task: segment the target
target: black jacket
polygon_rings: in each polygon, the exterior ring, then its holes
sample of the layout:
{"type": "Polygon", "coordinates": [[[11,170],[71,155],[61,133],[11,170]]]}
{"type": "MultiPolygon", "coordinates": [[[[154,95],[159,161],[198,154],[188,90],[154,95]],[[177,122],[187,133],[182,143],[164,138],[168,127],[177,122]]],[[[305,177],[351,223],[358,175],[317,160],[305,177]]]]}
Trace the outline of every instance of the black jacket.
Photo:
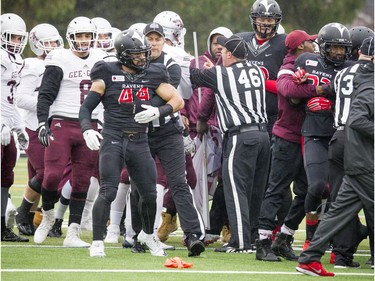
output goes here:
{"type": "Polygon", "coordinates": [[[359,67],[357,74],[354,79],[354,98],[352,102],[350,111],[346,127],[346,138],[344,159],[345,171],[347,175],[374,174],[374,66],[373,61],[359,67]]]}

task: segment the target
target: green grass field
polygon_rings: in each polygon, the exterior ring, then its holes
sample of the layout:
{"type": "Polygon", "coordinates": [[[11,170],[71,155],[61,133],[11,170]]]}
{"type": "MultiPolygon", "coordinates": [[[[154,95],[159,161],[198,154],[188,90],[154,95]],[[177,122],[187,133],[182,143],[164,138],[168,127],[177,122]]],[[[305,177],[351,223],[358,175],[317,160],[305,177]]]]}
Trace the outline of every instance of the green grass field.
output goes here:
{"type": "MultiPolygon", "coordinates": [[[[297,262],[285,261],[277,263],[272,263],[257,261],[254,254],[236,254],[216,253],[212,250],[216,247],[221,246],[220,242],[210,245],[200,257],[192,258],[187,257],[187,250],[181,245],[182,233],[180,229],[166,242],[175,246],[176,250],[167,252],[170,258],[177,256],[186,261],[195,264],[189,269],[169,269],[164,267],[165,257],[152,257],[148,252],[144,254],[132,254],[129,249],[123,249],[120,244],[106,244],[106,258],[90,258],[88,249],[62,248],[63,238],[49,238],[41,245],[34,244],[31,236],[29,243],[1,243],[1,280],[7,281],[56,280],[102,281],[109,280],[188,280],[196,281],[221,280],[265,280],[280,281],[309,280],[314,278],[297,273],[295,269],[297,262]]],[[[362,264],[360,269],[333,269],[333,265],[329,265],[329,252],[323,257],[322,262],[327,270],[337,273],[335,280],[374,280],[374,270],[364,263],[370,258],[368,240],[366,239],[360,246],[354,259],[362,264]]],[[[15,206],[19,206],[22,197],[23,189],[27,179],[26,158],[20,158],[15,169],[15,184],[11,189],[12,200],[15,206]]],[[[297,232],[294,245],[297,253],[299,253],[304,239],[304,225],[301,223],[301,230],[297,232]]],[[[83,240],[90,242],[92,237],[90,232],[84,231],[81,236],[83,240]]],[[[62,231],[66,234],[66,227],[62,231]]]]}

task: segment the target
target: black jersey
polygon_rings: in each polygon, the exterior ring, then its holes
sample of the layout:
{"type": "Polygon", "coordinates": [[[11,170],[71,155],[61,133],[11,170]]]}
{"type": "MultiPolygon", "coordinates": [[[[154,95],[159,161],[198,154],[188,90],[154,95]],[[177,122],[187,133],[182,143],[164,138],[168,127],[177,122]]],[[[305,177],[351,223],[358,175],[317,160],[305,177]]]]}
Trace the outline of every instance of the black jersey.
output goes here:
{"type": "MultiPolygon", "coordinates": [[[[256,39],[254,32],[244,32],[237,34],[240,36],[247,42],[249,51],[247,56],[248,61],[260,67],[264,73],[266,78],[272,80],[277,80],[277,75],[280,68],[283,63],[283,59],[287,53],[287,47],[285,46],[285,42],[286,34],[277,34],[273,37],[265,42],[261,45],[259,45],[256,39]]],[[[267,91],[266,98],[267,108],[267,112],[269,116],[277,115],[278,109],[278,99],[276,94],[267,91]]]]}
{"type": "Polygon", "coordinates": [[[122,70],[122,65],[118,62],[110,62],[100,61],[95,64],[91,72],[91,80],[103,80],[106,88],[105,93],[102,97],[102,101],[104,108],[104,129],[109,128],[115,130],[123,130],[133,132],[146,132],[147,124],[143,124],[137,123],[134,119],[135,114],[143,110],[141,104],[149,104],[153,96],[157,95],[155,91],[161,83],[168,83],[168,75],[165,66],[157,63],[151,64],[142,74],[129,74],[122,70]]]}
{"type": "Polygon", "coordinates": [[[247,62],[239,62],[228,67],[220,66],[205,70],[190,68],[191,82],[196,85],[210,88],[214,90],[218,110],[219,122],[221,130],[225,133],[229,128],[246,124],[255,123],[267,123],[267,119],[265,97],[265,83],[264,76],[260,68],[247,62]]]}
{"type": "MultiPolygon", "coordinates": [[[[335,66],[326,62],[319,54],[311,53],[302,53],[297,59],[295,63],[295,71],[299,67],[305,70],[308,75],[308,83],[316,86],[330,83],[335,77],[338,71],[351,65],[351,63],[347,62],[339,66],[335,66]]],[[[302,126],[302,135],[312,137],[331,137],[335,131],[334,126],[334,119],[333,112],[328,110],[324,111],[312,112],[306,106],[306,116],[302,126]]]]}

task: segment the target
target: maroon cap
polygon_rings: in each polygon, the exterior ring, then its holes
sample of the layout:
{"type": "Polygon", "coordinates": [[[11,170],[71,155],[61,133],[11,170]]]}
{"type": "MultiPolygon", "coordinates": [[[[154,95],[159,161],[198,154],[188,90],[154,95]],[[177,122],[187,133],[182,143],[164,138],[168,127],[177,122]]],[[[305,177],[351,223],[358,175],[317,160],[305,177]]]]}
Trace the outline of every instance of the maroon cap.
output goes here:
{"type": "Polygon", "coordinates": [[[291,51],[295,49],[301,44],[305,41],[314,41],[316,40],[318,36],[317,34],[313,35],[309,35],[309,34],[302,30],[295,30],[293,31],[287,35],[285,42],[286,47],[291,51]]]}

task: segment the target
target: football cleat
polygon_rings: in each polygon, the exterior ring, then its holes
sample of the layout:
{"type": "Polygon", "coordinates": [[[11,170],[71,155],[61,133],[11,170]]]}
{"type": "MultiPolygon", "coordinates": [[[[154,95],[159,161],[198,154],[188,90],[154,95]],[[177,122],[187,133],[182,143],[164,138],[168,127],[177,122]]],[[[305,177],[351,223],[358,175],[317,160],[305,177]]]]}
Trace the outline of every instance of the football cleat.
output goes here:
{"type": "Polygon", "coordinates": [[[17,235],[10,229],[8,229],[6,228],[1,234],[1,241],[8,242],[29,242],[29,239],[27,238],[22,237],[17,235]]]}
{"type": "Polygon", "coordinates": [[[138,240],[142,245],[146,245],[150,251],[152,256],[167,256],[166,252],[163,249],[160,244],[158,239],[152,234],[146,234],[143,230],[139,233],[138,238],[138,240]]]}
{"type": "Polygon", "coordinates": [[[93,241],[93,242],[89,249],[90,253],[90,257],[105,257],[106,255],[104,251],[104,242],[100,240],[95,240],[97,241],[93,241]]]}
{"type": "Polygon", "coordinates": [[[63,242],[63,246],[65,247],[82,248],[86,247],[90,247],[90,244],[81,240],[79,236],[80,230],[80,225],[76,223],[71,223],[68,228],[68,230],[66,236],[66,237],[63,242]]]}
{"type": "Polygon", "coordinates": [[[258,260],[274,262],[280,262],[281,260],[280,258],[276,256],[273,252],[271,248],[272,240],[270,239],[263,239],[261,240],[256,240],[256,259],[258,260]]]}
{"type": "Polygon", "coordinates": [[[34,234],[34,241],[36,244],[40,244],[44,242],[44,241],[47,237],[49,232],[52,228],[54,224],[55,221],[54,216],[54,211],[52,208],[51,210],[45,211],[43,209],[43,215],[42,220],[40,224],[36,230],[34,234]]]}
{"type": "Polygon", "coordinates": [[[111,243],[115,244],[119,242],[118,241],[120,234],[120,229],[119,225],[110,224],[107,228],[107,233],[104,242],[107,243],[111,243]]]}
{"type": "Polygon", "coordinates": [[[49,231],[48,236],[50,237],[54,237],[58,238],[62,236],[62,227],[63,219],[55,219],[55,222],[51,230],[49,231]]]}
{"type": "Polygon", "coordinates": [[[201,253],[205,251],[205,247],[204,243],[200,240],[196,234],[189,234],[185,240],[187,240],[186,242],[188,250],[188,256],[191,257],[196,256],[200,256],[201,253]]]}

